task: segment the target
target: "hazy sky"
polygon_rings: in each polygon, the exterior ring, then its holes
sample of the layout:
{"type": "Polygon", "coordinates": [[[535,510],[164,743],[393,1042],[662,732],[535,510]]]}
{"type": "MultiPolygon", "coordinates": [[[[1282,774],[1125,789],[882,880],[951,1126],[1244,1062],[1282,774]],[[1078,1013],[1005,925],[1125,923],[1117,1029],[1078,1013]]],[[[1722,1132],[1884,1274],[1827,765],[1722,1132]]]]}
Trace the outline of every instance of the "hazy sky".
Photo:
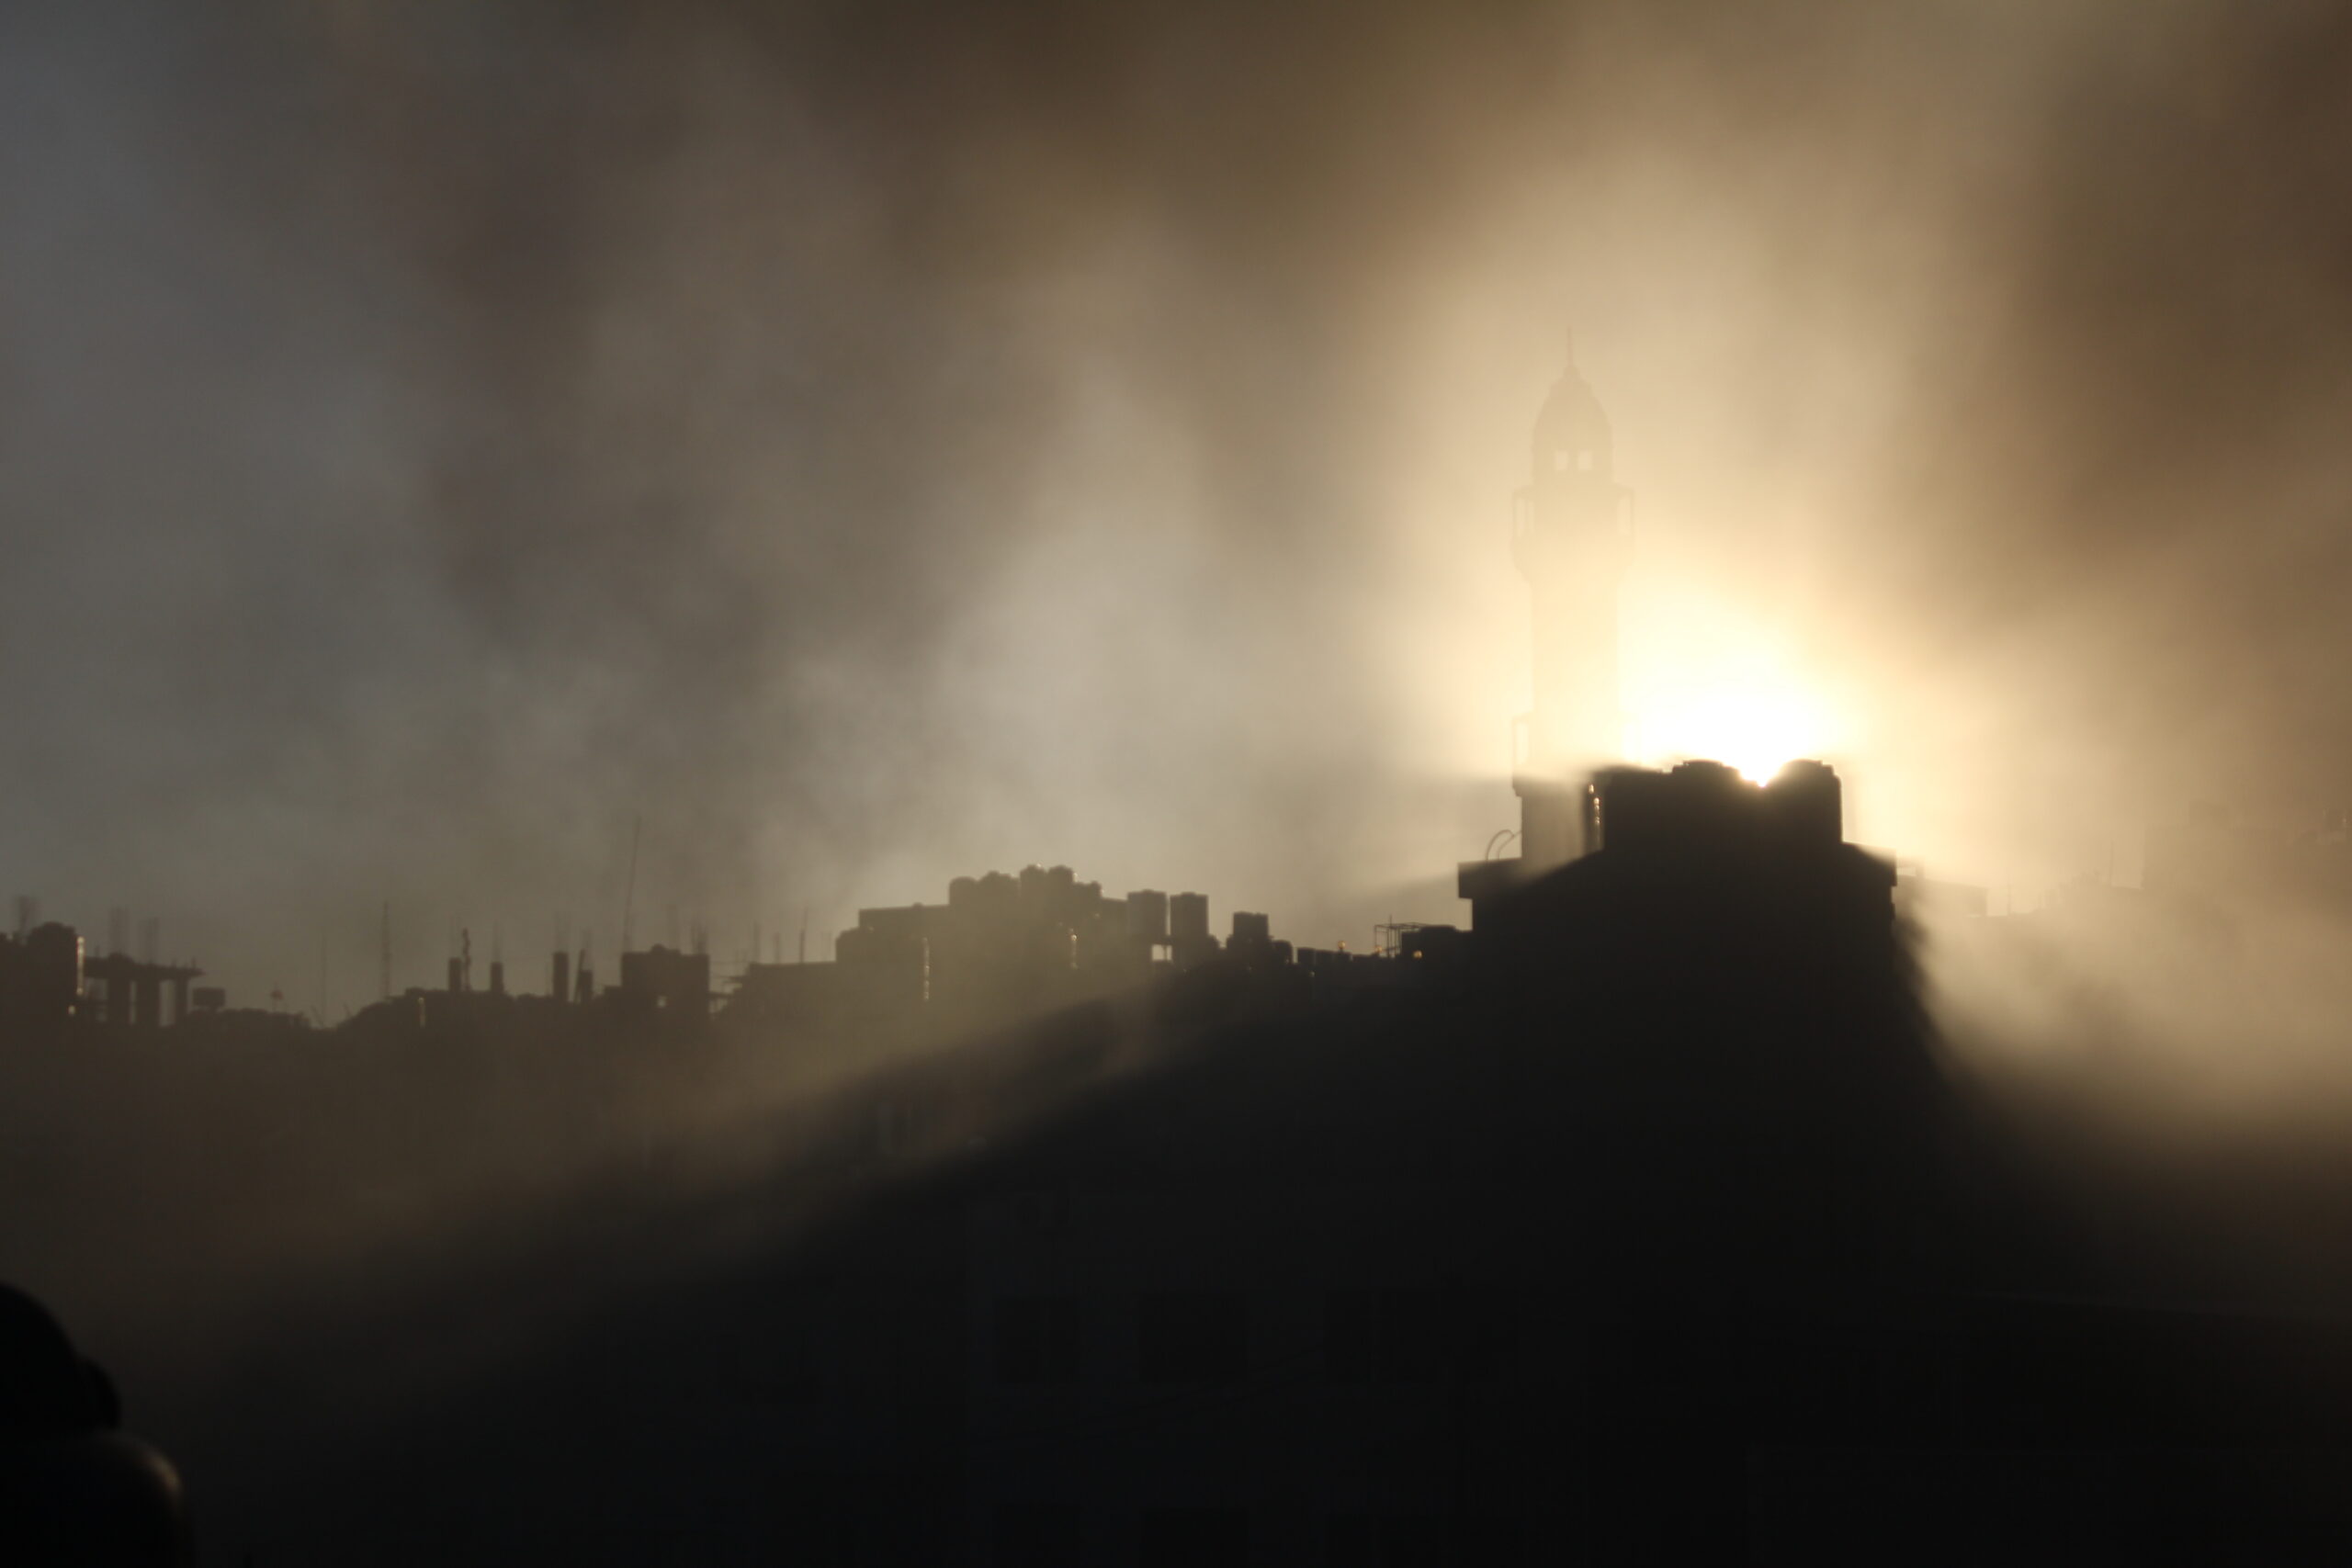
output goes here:
{"type": "Polygon", "coordinates": [[[2138,824],[2197,794],[2290,814],[2352,797],[2344,682],[2352,663],[2352,26],[2338,7],[2183,4],[1051,5],[25,4],[0,10],[0,877],[101,936],[110,905],[149,915],[246,1000],[372,995],[379,906],[391,900],[402,983],[433,976],[460,921],[537,983],[557,912],[614,951],[632,814],[644,819],[637,931],[705,919],[722,956],[808,911],[818,938],[866,904],[940,897],[951,874],[1064,861],[1110,889],[1196,887],[1306,942],[1362,941],[1383,914],[1451,919],[1450,867],[1516,818],[1505,781],[1509,717],[1526,703],[1524,598],[1508,560],[1508,501],[1571,323],[1645,529],[1627,602],[1628,697],[1662,747],[1704,742],[1663,710],[1783,709],[1849,775],[1854,834],[1961,876],[2033,883],[2135,858],[2138,824]]]}

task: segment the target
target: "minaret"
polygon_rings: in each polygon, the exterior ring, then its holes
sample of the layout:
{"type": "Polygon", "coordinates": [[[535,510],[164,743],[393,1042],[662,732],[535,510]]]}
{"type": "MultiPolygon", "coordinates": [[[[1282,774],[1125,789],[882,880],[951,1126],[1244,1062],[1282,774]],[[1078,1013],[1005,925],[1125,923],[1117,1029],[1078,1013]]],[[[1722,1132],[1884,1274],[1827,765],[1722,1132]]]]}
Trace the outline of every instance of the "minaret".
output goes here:
{"type": "Polygon", "coordinates": [[[1514,790],[1521,801],[1521,871],[1538,874],[1583,853],[1583,784],[1591,770],[1624,761],[1618,667],[1618,592],[1631,543],[1629,493],[1613,481],[1611,430],[1600,404],[1571,361],[1547,399],[1532,429],[1531,481],[1514,497],[1514,560],[1531,588],[1533,708],[1525,717],[1525,748],[1514,755],[1514,790]]]}

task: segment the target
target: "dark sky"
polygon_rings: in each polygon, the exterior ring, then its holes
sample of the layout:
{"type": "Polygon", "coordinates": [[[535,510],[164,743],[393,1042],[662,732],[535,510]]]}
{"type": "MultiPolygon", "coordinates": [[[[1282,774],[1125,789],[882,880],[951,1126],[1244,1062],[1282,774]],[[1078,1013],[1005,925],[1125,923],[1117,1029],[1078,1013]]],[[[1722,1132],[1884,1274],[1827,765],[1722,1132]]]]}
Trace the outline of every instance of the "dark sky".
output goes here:
{"type": "Polygon", "coordinates": [[[378,908],[391,900],[403,982],[435,972],[452,926],[492,927],[533,984],[559,910],[613,951],[632,814],[644,820],[639,934],[704,918],[722,955],[809,912],[818,945],[861,904],[938,897],[951,874],[1059,860],[1109,886],[1197,887],[1306,942],[1362,941],[1383,914],[1453,919],[1447,869],[1513,819],[1503,738],[1525,694],[1523,600],[1507,559],[1507,500],[1571,322],[1646,529],[1627,641],[1663,661],[1719,619],[1838,714],[1819,739],[1852,782],[1856,835],[1977,879],[2045,881],[2135,853],[2138,825],[2200,793],[2288,815],[2351,797],[2352,522],[2352,19],[2337,7],[2178,4],[1065,5],[26,4],[0,11],[0,879],[102,935],[110,905],[148,914],[240,993],[342,1005],[373,993],[378,908]]]}

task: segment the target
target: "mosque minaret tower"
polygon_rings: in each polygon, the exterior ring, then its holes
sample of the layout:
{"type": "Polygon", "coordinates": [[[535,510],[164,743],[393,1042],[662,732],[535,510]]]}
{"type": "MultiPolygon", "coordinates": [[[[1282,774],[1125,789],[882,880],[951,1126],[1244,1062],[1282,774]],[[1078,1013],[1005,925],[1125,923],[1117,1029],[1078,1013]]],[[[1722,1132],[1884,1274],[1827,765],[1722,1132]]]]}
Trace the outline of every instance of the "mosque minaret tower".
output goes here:
{"type": "Polygon", "coordinates": [[[1531,479],[1514,497],[1513,545],[1516,565],[1529,585],[1532,609],[1532,707],[1514,733],[1513,787],[1521,803],[1521,873],[1540,874],[1583,853],[1584,782],[1594,769],[1623,762],[1623,728],[1619,679],[1619,591],[1631,545],[1630,493],[1613,479],[1611,426],[1599,400],[1571,361],[1545,400],[1532,429],[1531,479]]]}

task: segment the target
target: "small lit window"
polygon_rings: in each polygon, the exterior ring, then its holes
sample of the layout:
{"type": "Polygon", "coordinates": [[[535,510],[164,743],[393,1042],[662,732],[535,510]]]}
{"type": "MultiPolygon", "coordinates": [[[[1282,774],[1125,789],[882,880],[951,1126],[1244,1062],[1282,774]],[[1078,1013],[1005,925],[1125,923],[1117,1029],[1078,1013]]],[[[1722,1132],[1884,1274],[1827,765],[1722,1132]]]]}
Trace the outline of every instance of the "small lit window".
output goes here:
{"type": "Polygon", "coordinates": [[[1577,456],[1577,466],[1579,471],[1589,471],[1593,467],[1593,453],[1589,449],[1579,451],[1577,456]]]}

